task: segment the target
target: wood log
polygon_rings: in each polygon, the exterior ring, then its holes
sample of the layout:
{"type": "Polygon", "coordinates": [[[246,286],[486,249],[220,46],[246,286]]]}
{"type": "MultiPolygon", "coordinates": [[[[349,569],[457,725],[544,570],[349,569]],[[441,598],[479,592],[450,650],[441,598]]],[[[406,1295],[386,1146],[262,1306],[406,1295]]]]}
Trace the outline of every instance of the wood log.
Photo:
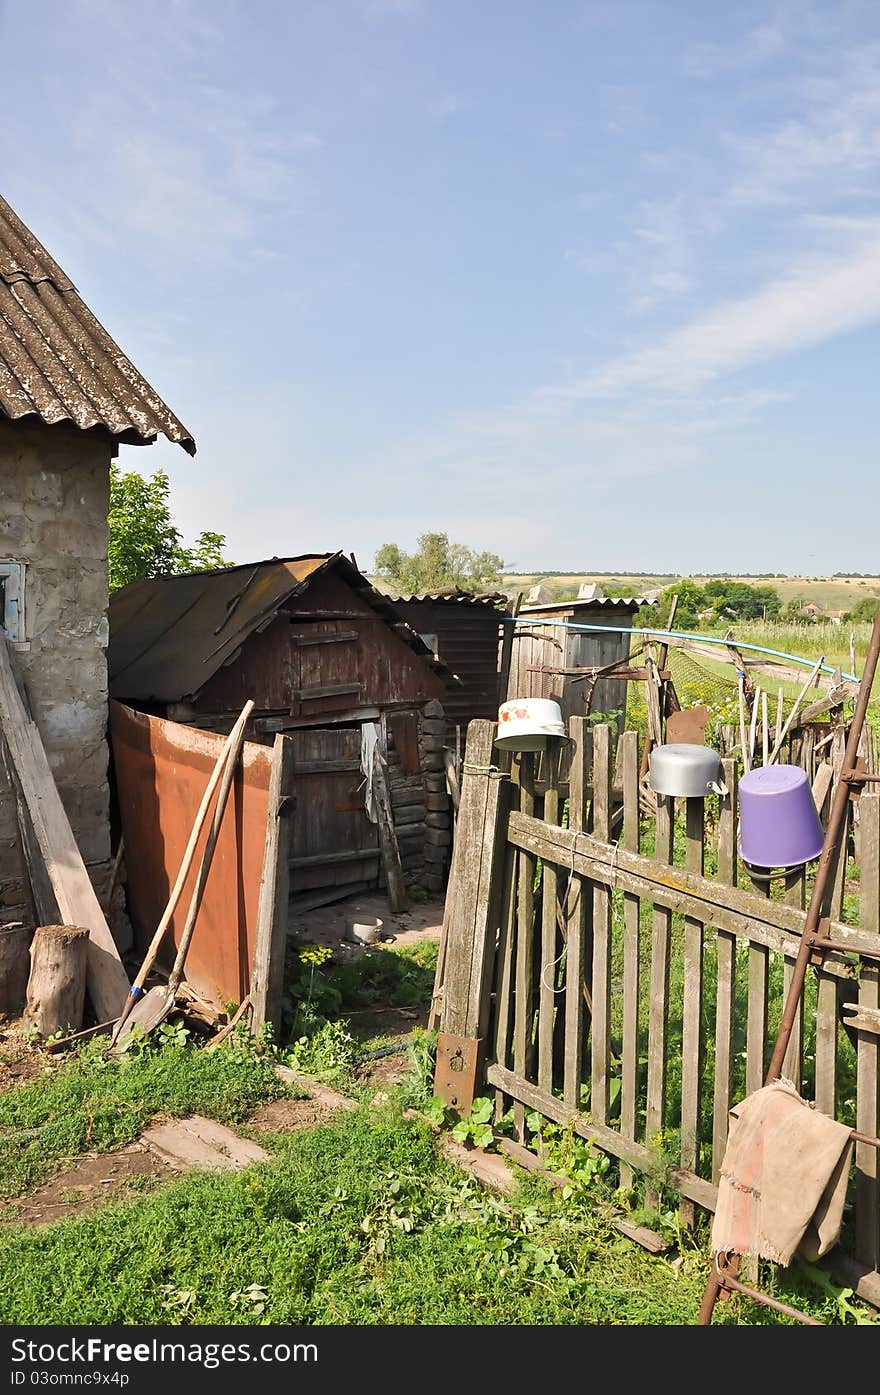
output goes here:
{"type": "Polygon", "coordinates": [[[28,950],[32,934],[31,927],[20,921],[0,927],[0,1014],[14,1016],[19,1013],[25,1001],[29,969],[28,950]]]}
{"type": "Polygon", "coordinates": [[[82,1024],[85,992],[89,931],[86,927],[51,925],[36,928],[30,948],[31,966],[27,989],[26,1019],[33,1023],[44,1039],[63,1029],[78,1031],[82,1024]]]}

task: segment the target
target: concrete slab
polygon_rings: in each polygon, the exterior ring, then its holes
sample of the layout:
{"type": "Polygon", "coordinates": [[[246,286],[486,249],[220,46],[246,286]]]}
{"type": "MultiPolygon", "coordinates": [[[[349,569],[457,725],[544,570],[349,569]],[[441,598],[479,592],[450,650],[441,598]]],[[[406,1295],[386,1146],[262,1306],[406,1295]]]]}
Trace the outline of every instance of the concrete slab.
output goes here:
{"type": "Polygon", "coordinates": [[[201,1116],[192,1116],[186,1119],[165,1121],[153,1125],[142,1133],[140,1141],[170,1165],[179,1169],[195,1168],[205,1170],[240,1170],[256,1162],[269,1161],[269,1155],[257,1145],[241,1138],[224,1126],[201,1116]]]}

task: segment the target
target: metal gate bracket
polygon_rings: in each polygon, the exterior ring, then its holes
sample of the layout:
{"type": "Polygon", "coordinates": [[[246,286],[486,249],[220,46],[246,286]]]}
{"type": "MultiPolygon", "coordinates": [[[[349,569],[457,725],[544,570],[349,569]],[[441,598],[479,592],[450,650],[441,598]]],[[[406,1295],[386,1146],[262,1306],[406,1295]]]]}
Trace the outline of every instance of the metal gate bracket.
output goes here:
{"type": "Polygon", "coordinates": [[[441,1031],[438,1036],[434,1086],[435,1093],[460,1113],[468,1113],[472,1106],[483,1061],[483,1039],[461,1037],[441,1031]]]}

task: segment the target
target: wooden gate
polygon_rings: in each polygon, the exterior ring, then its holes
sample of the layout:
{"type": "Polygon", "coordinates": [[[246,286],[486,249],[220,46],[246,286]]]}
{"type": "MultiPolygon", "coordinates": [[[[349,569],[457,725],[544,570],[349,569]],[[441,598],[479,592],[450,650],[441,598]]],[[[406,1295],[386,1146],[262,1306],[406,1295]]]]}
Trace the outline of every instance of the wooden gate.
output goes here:
{"type": "MultiPolygon", "coordinates": [[[[522,1142],[526,1109],[571,1128],[618,1159],[624,1185],[641,1173],[650,1202],[661,1185],[676,1190],[684,1223],[692,1223],[696,1206],[714,1210],[731,1106],[762,1084],[805,918],[806,876],[800,871],[772,895],[755,888],[738,866],[736,764],[724,762],[730,797],[681,800],[658,796],[656,818],[640,819],[638,735],[625,731],[614,754],[610,729],[572,718],[560,765],[544,757],[503,755],[493,749],[493,724],[471,722],[436,1001],[440,1016],[436,1088],[461,1108],[488,1086],[494,1089],[499,1117],[513,1104],[516,1133],[522,1142]]],[[[878,1135],[880,994],[877,963],[834,950],[811,973],[783,1073],[819,1108],[868,1136],[878,1135]]],[[[844,945],[880,950],[880,794],[861,795],[859,882],[849,885],[847,855],[841,857],[829,903],[830,937],[844,945]]],[[[876,1148],[857,1143],[852,1184],[854,1239],[837,1267],[862,1296],[880,1304],[880,1213],[876,1148]]]]}

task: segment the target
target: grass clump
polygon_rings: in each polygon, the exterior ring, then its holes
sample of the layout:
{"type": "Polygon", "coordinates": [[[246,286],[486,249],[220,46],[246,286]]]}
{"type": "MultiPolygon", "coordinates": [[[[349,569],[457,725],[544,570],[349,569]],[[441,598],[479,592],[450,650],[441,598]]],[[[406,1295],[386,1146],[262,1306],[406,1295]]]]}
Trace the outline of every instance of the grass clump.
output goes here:
{"type": "Polygon", "coordinates": [[[118,1060],[109,1056],[106,1039],[89,1042],[34,1082],[0,1094],[0,1196],[14,1197],[44,1181],[61,1161],[87,1151],[107,1152],[134,1141],[151,1118],[160,1113],[182,1116],[197,1112],[231,1125],[244,1118],[259,1102],[283,1092],[268,1058],[239,1038],[230,1049],[209,1053],[191,1048],[179,1034],[167,1045],[138,1044],[118,1060]]]}

